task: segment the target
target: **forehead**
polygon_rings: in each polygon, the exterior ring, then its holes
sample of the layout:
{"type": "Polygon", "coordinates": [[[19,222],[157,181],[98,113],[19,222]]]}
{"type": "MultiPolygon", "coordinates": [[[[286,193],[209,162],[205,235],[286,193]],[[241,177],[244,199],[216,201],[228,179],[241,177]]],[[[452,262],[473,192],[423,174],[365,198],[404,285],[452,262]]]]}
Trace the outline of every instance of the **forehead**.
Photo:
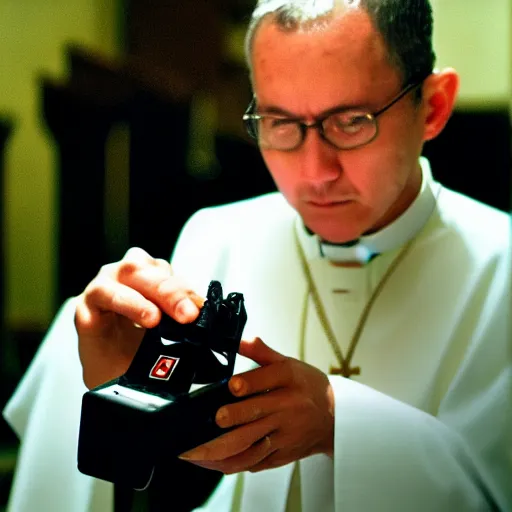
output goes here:
{"type": "Polygon", "coordinates": [[[383,39],[372,23],[368,15],[361,8],[348,11],[296,30],[286,31],[276,25],[270,17],[263,20],[254,37],[252,54],[253,84],[259,103],[266,103],[292,109],[303,114],[330,108],[336,104],[365,102],[381,89],[389,90],[400,87],[399,72],[390,64],[383,39]]]}

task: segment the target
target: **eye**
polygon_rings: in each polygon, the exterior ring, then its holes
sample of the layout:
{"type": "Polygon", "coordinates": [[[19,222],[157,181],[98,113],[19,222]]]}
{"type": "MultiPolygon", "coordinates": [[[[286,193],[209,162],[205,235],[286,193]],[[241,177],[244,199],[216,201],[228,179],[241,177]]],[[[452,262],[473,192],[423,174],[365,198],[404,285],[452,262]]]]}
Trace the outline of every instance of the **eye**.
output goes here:
{"type": "Polygon", "coordinates": [[[367,113],[348,113],[346,112],[334,115],[330,119],[332,128],[336,131],[348,135],[355,135],[366,129],[371,123],[371,119],[367,113]]]}
{"type": "Polygon", "coordinates": [[[265,132],[272,135],[274,137],[286,137],[295,134],[297,130],[298,126],[296,121],[288,118],[279,117],[263,116],[262,115],[260,128],[262,132],[265,132]]]}
{"type": "Polygon", "coordinates": [[[344,125],[343,128],[344,131],[349,134],[353,134],[359,132],[367,124],[368,120],[365,116],[358,116],[350,119],[347,124],[344,125]]]}
{"type": "Polygon", "coordinates": [[[270,118],[270,127],[273,128],[278,128],[289,125],[294,124],[294,121],[284,118],[270,118]]]}

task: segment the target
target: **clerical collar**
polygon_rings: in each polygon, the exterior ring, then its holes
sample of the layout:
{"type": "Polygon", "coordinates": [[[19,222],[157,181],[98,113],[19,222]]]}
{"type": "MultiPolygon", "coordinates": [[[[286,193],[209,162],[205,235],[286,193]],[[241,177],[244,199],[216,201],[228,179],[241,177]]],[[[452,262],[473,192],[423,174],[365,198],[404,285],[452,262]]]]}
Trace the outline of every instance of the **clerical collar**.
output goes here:
{"type": "Polygon", "coordinates": [[[437,196],[441,186],[433,180],[430,165],[426,158],[421,157],[420,162],[422,173],[422,182],[419,194],[406,211],[391,223],[377,232],[362,236],[357,240],[342,244],[333,244],[323,241],[315,234],[310,232],[304,225],[301,218],[297,216],[295,228],[307,259],[325,258],[334,262],[356,262],[365,264],[378,254],[396,249],[402,246],[417,235],[427,222],[435,208],[437,196]]]}

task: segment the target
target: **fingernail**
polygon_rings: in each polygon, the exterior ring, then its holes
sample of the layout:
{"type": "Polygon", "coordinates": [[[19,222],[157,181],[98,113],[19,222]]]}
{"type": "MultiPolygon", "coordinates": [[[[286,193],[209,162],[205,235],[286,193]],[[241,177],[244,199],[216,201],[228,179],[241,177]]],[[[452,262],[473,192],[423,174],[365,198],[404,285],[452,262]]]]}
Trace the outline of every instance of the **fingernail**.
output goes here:
{"type": "Polygon", "coordinates": [[[216,422],[219,424],[224,423],[226,422],[228,418],[228,414],[226,408],[224,407],[222,407],[217,411],[216,416],[216,422]]]}
{"type": "Polygon", "coordinates": [[[195,461],[204,460],[205,456],[205,451],[201,449],[194,449],[179,455],[179,459],[190,461],[195,461]]]}
{"type": "Polygon", "coordinates": [[[232,378],[234,379],[231,379],[230,385],[232,392],[236,393],[237,394],[241,393],[241,392],[243,388],[243,382],[241,379],[237,378],[232,378]]]}
{"type": "Polygon", "coordinates": [[[197,307],[190,299],[186,298],[179,302],[178,307],[177,305],[177,310],[179,314],[185,317],[188,317],[197,315],[198,311],[197,307]]]}
{"type": "Polygon", "coordinates": [[[143,328],[142,322],[151,322],[154,320],[155,316],[159,314],[159,312],[157,308],[153,306],[149,306],[149,307],[142,309],[140,313],[140,322],[137,322],[133,324],[137,327],[143,328]]]}

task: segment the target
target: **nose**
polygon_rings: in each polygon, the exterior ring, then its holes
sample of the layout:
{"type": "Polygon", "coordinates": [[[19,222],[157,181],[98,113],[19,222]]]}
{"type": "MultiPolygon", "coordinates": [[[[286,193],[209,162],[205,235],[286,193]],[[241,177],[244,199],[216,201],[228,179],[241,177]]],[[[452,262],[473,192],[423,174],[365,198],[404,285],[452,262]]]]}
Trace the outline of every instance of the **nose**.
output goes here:
{"type": "Polygon", "coordinates": [[[342,172],[342,168],[338,150],[322,139],[317,129],[310,129],[307,133],[306,137],[300,149],[301,155],[300,159],[301,173],[303,180],[314,186],[325,185],[338,179],[342,172]]]}

